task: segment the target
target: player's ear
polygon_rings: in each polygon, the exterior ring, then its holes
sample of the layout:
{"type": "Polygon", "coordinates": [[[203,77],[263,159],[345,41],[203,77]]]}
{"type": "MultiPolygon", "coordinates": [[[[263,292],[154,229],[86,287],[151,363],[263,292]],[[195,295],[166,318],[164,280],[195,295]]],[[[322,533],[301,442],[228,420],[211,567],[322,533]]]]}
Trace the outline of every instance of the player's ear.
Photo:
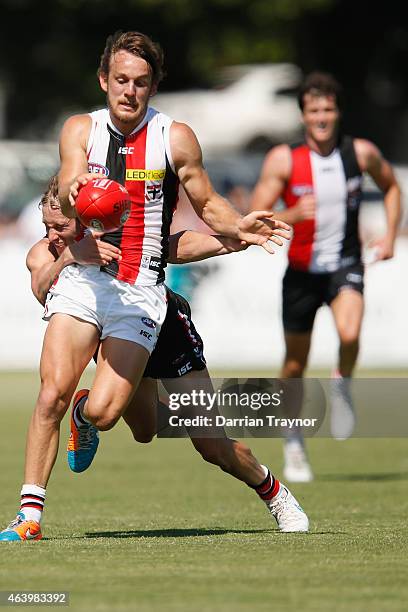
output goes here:
{"type": "Polygon", "coordinates": [[[157,83],[153,82],[150,90],[149,97],[153,97],[157,92],[158,87],[157,83]]]}
{"type": "Polygon", "coordinates": [[[98,76],[101,89],[106,93],[107,93],[108,85],[108,75],[102,72],[98,76]]]}

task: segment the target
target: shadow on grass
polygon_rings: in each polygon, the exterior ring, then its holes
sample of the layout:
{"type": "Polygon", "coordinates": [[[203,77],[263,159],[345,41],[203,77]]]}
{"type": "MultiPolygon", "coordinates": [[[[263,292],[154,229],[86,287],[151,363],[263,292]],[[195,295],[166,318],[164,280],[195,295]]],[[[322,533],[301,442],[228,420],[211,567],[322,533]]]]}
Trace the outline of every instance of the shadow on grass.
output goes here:
{"type": "Polygon", "coordinates": [[[160,537],[167,538],[172,538],[176,537],[181,538],[187,537],[216,536],[230,534],[257,534],[268,533],[276,530],[264,529],[255,529],[247,530],[243,529],[239,530],[213,528],[215,529],[192,529],[161,529],[143,530],[121,531],[87,532],[84,536],[84,538],[147,538],[156,538],[160,537]]]}
{"type": "Polygon", "coordinates": [[[399,481],[408,480],[408,472],[389,472],[387,473],[380,473],[364,474],[360,473],[354,474],[323,474],[315,476],[317,481],[327,481],[329,482],[334,481],[365,482],[376,482],[399,481]]]}
{"type": "Polygon", "coordinates": [[[115,539],[138,538],[180,538],[214,536],[220,536],[228,534],[236,534],[240,535],[247,534],[265,534],[294,537],[299,536],[342,535],[347,535],[347,532],[337,531],[313,531],[306,533],[287,533],[281,532],[278,528],[274,529],[227,529],[215,528],[213,529],[157,529],[147,530],[113,531],[88,532],[80,536],[79,535],[60,537],[45,537],[41,541],[69,540],[73,539],[78,540],[110,538],[115,539]]]}

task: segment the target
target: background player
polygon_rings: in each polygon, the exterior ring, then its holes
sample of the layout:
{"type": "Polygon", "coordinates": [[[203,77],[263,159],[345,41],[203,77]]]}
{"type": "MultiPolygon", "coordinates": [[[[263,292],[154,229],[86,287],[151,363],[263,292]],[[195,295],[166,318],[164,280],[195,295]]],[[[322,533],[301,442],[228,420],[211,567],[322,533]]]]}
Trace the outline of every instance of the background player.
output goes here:
{"type": "MultiPolygon", "coordinates": [[[[387,227],[385,235],[376,245],[378,260],[388,259],[393,256],[395,239],[400,218],[400,190],[391,167],[374,144],[368,140],[344,136],[340,130],[342,102],[340,86],[332,76],[325,73],[315,72],[307,76],[300,88],[298,99],[305,130],[305,142],[293,148],[285,144],[273,148],[265,159],[260,177],[252,196],[252,209],[272,209],[281,197],[287,209],[279,212],[278,217],[294,226],[294,232],[288,255],[289,262],[283,281],[283,321],[285,336],[286,353],[281,373],[283,377],[301,378],[307,365],[315,316],[319,307],[326,302],[331,308],[340,342],[337,368],[332,382],[331,419],[332,434],[335,438],[342,439],[349,437],[353,431],[355,419],[349,384],[358,354],[360,333],[363,314],[363,269],[358,228],[358,215],[362,192],[362,174],[368,172],[383,193],[387,227]]],[[[313,477],[305,455],[301,432],[297,431],[292,438],[288,438],[285,447],[285,478],[291,481],[308,481],[313,477]]]]}

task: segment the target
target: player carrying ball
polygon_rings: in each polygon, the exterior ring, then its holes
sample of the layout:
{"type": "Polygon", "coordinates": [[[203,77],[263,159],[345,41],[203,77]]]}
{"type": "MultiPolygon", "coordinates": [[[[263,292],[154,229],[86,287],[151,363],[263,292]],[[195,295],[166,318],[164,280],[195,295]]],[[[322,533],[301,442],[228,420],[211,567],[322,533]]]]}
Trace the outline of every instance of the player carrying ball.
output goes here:
{"type": "MultiPolygon", "coordinates": [[[[61,162],[60,195],[62,210],[67,217],[75,216],[74,206],[79,186],[86,184],[96,170],[125,185],[132,199],[131,215],[121,231],[103,235],[106,253],[102,267],[91,265],[69,265],[63,268],[47,306],[46,318],[49,322],[41,358],[41,388],[28,433],[25,478],[21,494],[21,513],[0,536],[2,540],[38,539],[41,535],[39,524],[45,500],[45,489],[58,451],[59,427],[83,371],[100,343],[94,383],[81,409],[81,419],[99,430],[111,429],[124,413],[131,397],[138,387],[166,314],[166,290],[163,284],[170,222],[177,200],[179,182],[183,186],[196,211],[215,232],[246,243],[260,245],[271,253],[270,241],[281,244],[280,235],[285,235],[288,225],[272,220],[274,214],[260,212],[243,218],[214,190],[202,165],[201,151],[195,136],[188,126],[176,122],[148,107],[149,98],[155,93],[162,74],[162,54],[160,48],[142,33],[129,32],[109,37],[100,65],[99,79],[102,90],[107,94],[107,108],[90,114],[71,117],[64,125],[60,141],[61,162]]],[[[269,494],[278,494],[271,479],[265,482],[269,494]]]]}

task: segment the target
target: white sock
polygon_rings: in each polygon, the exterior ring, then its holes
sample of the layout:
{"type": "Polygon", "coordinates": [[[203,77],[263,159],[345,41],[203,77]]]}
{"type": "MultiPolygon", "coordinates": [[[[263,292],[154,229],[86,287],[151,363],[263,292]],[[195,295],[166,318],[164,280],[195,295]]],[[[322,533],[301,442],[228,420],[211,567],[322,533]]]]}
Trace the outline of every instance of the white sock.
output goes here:
{"type": "Polygon", "coordinates": [[[21,501],[20,510],[24,515],[26,519],[40,522],[45,503],[46,489],[37,485],[29,484],[23,484],[21,491],[21,501]]]}

